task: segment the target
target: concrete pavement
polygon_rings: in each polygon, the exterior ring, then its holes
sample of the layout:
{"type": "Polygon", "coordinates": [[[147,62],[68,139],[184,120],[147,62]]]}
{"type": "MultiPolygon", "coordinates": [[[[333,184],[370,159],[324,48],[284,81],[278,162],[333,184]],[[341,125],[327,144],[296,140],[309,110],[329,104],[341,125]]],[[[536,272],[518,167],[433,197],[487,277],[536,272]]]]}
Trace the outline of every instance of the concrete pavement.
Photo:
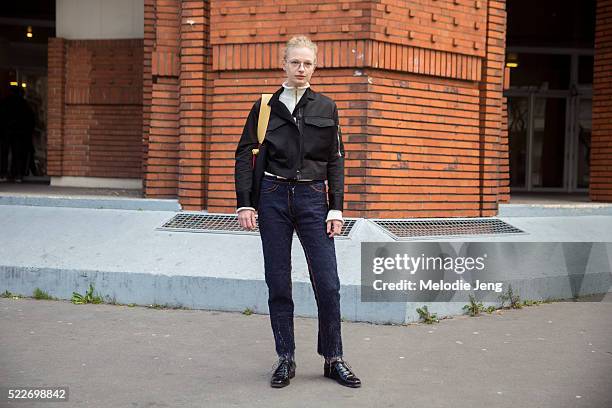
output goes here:
{"type": "Polygon", "coordinates": [[[176,310],[110,305],[74,305],[66,301],[0,298],[0,386],[64,385],[69,387],[69,401],[62,403],[0,403],[4,407],[172,407],[313,407],[318,406],[361,407],[534,407],[547,408],[583,407],[604,408],[612,406],[612,305],[609,294],[604,302],[559,302],[476,317],[455,317],[433,325],[415,324],[399,326],[344,322],[342,328],[346,358],[364,382],[361,389],[347,389],[322,376],[322,360],[316,353],[316,319],[296,318],[297,375],[288,388],[270,389],[268,382],[275,358],[268,316],[197,310],[176,310]]]}

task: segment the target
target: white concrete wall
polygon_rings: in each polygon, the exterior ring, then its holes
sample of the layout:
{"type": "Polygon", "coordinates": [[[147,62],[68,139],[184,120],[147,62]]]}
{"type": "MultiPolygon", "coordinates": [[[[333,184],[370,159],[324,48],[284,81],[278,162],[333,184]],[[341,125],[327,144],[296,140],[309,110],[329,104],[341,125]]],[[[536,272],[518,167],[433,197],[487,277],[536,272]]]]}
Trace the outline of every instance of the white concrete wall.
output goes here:
{"type": "Polygon", "coordinates": [[[68,39],[113,39],[144,38],[144,0],[56,0],[56,36],[68,39]]]}

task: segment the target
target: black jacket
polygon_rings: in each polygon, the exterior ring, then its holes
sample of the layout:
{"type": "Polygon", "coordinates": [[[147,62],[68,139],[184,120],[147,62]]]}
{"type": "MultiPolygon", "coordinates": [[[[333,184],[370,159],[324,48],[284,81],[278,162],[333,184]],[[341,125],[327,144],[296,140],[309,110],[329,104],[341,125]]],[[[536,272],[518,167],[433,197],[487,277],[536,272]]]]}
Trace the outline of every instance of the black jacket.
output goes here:
{"type": "Polygon", "coordinates": [[[266,136],[262,144],[253,170],[252,149],[258,147],[257,127],[261,97],[252,107],[245,124],[235,155],[235,182],[238,208],[248,206],[258,209],[260,183],[265,171],[287,178],[302,179],[327,180],[329,209],[343,211],[344,179],[344,149],[339,125],[337,108],[335,102],[329,98],[307,88],[291,114],[287,108],[278,98],[285,88],[281,87],[272,96],[269,103],[271,110],[266,136]]]}

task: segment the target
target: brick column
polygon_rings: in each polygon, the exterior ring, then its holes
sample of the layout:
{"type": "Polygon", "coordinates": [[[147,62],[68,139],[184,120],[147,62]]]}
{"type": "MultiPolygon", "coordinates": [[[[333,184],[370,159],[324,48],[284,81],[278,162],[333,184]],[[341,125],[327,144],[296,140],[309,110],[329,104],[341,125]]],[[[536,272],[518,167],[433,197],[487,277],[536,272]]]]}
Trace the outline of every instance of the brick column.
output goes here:
{"type": "Polygon", "coordinates": [[[205,207],[206,199],[206,193],[204,189],[204,172],[207,167],[205,152],[206,139],[205,116],[206,89],[205,84],[206,73],[210,70],[209,63],[210,47],[208,41],[209,26],[208,9],[208,2],[200,0],[183,0],[181,4],[180,63],[180,135],[179,153],[180,151],[178,193],[180,202],[184,209],[191,210],[198,210],[205,207]]]}
{"type": "Polygon", "coordinates": [[[597,0],[596,20],[593,97],[591,150],[590,161],[590,178],[589,193],[591,201],[603,201],[608,202],[612,201],[612,0],[597,0]]]}
{"type": "Polygon", "coordinates": [[[146,176],[148,169],[148,155],[151,118],[152,90],[152,54],[155,44],[155,0],[145,0],[144,5],[144,21],[143,60],[143,123],[142,146],[142,163],[143,185],[143,191],[148,194],[148,179],[146,176]]]}
{"type": "Polygon", "coordinates": [[[48,45],[48,106],[47,129],[48,133],[47,154],[47,175],[52,176],[62,176],[63,133],[63,124],[65,105],[65,81],[66,75],[65,70],[66,44],[64,38],[50,38],[48,45]]]}
{"type": "Polygon", "coordinates": [[[151,100],[146,173],[144,177],[146,181],[146,188],[145,193],[147,197],[166,198],[174,198],[178,196],[179,136],[179,103],[180,85],[179,81],[180,65],[179,57],[180,37],[180,0],[146,0],[145,10],[153,15],[154,24],[145,26],[147,40],[151,37],[151,29],[154,33],[153,48],[151,54],[151,73],[152,77],[151,100]]]}
{"type": "Polygon", "coordinates": [[[480,192],[480,216],[493,216],[497,214],[500,182],[500,164],[504,153],[503,146],[507,149],[507,131],[503,132],[503,78],[505,58],[506,18],[505,0],[488,0],[487,5],[486,46],[486,55],[483,62],[482,78],[479,87],[481,93],[480,104],[479,172],[480,192]],[[505,140],[505,144],[501,142],[505,140]]]}

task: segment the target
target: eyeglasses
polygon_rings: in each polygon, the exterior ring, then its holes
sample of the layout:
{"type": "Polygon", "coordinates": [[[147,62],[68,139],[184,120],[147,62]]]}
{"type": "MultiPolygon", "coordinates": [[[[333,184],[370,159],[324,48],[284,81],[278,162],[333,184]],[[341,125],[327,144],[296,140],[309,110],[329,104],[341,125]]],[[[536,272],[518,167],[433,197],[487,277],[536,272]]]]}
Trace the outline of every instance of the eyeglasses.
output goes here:
{"type": "Polygon", "coordinates": [[[308,61],[304,62],[297,60],[290,60],[289,62],[290,66],[294,69],[299,69],[299,68],[302,64],[305,70],[310,70],[314,68],[314,64],[313,63],[308,61]]]}

